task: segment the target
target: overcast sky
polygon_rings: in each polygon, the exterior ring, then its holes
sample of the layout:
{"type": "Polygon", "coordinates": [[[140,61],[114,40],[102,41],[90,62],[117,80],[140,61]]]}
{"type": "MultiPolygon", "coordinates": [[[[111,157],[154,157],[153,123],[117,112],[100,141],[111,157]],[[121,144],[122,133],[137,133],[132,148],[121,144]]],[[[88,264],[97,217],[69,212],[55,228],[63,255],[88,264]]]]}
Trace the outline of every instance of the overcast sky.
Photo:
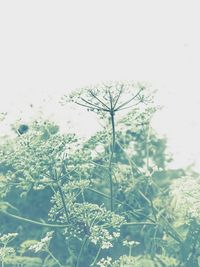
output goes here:
{"type": "MultiPolygon", "coordinates": [[[[60,1],[24,0],[13,1],[8,0],[0,2],[0,111],[8,112],[7,124],[19,118],[26,122],[41,105],[44,113],[48,116],[64,123],[73,116],[73,112],[67,112],[56,103],[60,96],[76,88],[109,80],[126,80],[145,81],[151,84],[153,88],[158,89],[158,102],[166,107],[155,118],[153,125],[160,134],[165,134],[169,140],[169,148],[175,155],[176,166],[187,164],[195,160],[200,171],[200,118],[200,77],[199,73],[200,57],[199,27],[200,23],[199,8],[199,1],[159,0],[122,0],[60,1]],[[29,107],[32,103],[34,108],[29,107]]],[[[83,116],[79,125],[83,132],[91,132],[91,123],[85,112],[80,114],[83,116]]],[[[6,131],[5,122],[1,131],[6,131]]],[[[72,118],[78,122],[78,115],[72,118]]]]}

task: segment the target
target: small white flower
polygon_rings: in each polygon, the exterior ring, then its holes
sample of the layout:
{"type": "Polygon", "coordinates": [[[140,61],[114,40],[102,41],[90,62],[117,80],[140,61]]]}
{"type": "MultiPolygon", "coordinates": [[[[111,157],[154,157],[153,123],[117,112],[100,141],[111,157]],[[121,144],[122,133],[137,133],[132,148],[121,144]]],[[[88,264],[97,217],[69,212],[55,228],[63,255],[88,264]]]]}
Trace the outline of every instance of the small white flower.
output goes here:
{"type": "Polygon", "coordinates": [[[140,242],[132,240],[133,241],[124,240],[123,243],[124,247],[125,246],[131,247],[136,246],[140,244],[140,242]]]}

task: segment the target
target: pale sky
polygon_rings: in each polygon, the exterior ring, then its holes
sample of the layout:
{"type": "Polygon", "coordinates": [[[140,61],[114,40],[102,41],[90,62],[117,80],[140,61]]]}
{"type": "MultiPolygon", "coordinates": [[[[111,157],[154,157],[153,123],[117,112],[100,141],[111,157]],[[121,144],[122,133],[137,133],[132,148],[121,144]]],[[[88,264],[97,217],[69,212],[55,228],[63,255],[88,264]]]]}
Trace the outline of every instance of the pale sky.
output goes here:
{"type": "Polygon", "coordinates": [[[153,126],[160,134],[168,136],[169,149],[174,155],[174,166],[182,166],[195,160],[200,171],[200,121],[199,117],[200,111],[200,52],[199,27],[200,23],[199,8],[199,1],[169,0],[137,0],[100,0],[69,1],[17,0],[0,1],[0,112],[8,112],[8,119],[1,127],[1,131],[6,131],[5,123],[9,124],[19,118],[27,122],[33,116],[40,105],[47,117],[54,119],[63,125],[67,125],[67,120],[73,120],[84,133],[91,132],[91,122],[94,123],[94,119],[88,117],[86,112],[82,112],[81,124],[77,114],[65,110],[56,103],[60,96],[76,88],[109,80],[131,80],[148,82],[153,88],[158,89],[157,101],[166,108],[154,118],[153,126]],[[34,108],[30,109],[30,104],[34,104],[34,108]]]}

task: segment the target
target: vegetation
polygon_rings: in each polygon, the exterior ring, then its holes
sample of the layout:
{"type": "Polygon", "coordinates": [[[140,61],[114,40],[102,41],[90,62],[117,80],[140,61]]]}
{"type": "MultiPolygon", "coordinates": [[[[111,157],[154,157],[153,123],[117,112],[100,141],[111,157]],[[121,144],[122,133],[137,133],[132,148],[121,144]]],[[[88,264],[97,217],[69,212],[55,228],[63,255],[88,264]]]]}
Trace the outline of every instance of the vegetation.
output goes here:
{"type": "Polygon", "coordinates": [[[27,125],[17,125],[13,127],[16,134],[15,138],[7,137],[2,138],[0,145],[0,258],[1,266],[27,266],[98,267],[176,267],[198,267],[200,260],[200,217],[199,198],[200,180],[198,174],[186,169],[170,170],[167,165],[172,159],[166,152],[167,140],[158,136],[151,126],[151,119],[157,109],[153,103],[153,95],[144,85],[120,82],[103,84],[93,87],[87,87],[62,98],[62,105],[71,102],[96,113],[103,128],[84,142],[74,134],[69,133],[61,134],[58,126],[51,122],[40,119],[27,125]]]}

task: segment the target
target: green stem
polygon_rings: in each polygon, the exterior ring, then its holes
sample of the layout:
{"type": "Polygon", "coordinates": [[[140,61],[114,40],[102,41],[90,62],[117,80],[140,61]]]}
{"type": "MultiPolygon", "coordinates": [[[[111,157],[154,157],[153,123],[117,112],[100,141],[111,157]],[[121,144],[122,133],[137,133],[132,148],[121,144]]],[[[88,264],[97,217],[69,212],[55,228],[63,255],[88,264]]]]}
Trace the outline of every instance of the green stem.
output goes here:
{"type": "MultiPolygon", "coordinates": [[[[175,240],[180,243],[184,242],[183,241],[182,237],[180,235],[173,227],[163,215],[161,214],[160,216],[166,225],[166,229],[167,233],[175,240]],[[169,230],[167,230],[168,227],[169,230]]],[[[148,203],[149,204],[151,205],[151,202],[142,192],[141,196],[143,196],[143,197],[148,203]]],[[[152,207],[155,213],[156,212],[158,215],[159,211],[156,209],[158,208],[152,207]]]]}
{"type": "MultiPolygon", "coordinates": [[[[119,110],[128,104],[132,101],[139,96],[140,92],[142,92],[143,88],[141,88],[136,95],[135,95],[130,99],[119,106],[114,110],[117,111],[119,110]]],[[[141,102],[140,100],[139,102],[141,102]]]]}
{"type": "Polygon", "coordinates": [[[64,267],[62,265],[58,260],[52,253],[48,248],[47,251],[52,258],[58,265],[60,267],[64,267]]]}
{"type": "Polygon", "coordinates": [[[111,115],[111,119],[112,131],[112,153],[114,153],[115,147],[115,126],[114,113],[112,110],[110,114],[111,115]]]}
{"type": "Polygon", "coordinates": [[[51,256],[48,254],[44,260],[42,266],[42,267],[46,267],[47,265],[47,263],[49,259],[51,256]]]}
{"type": "Polygon", "coordinates": [[[76,265],[76,267],[79,267],[81,256],[83,252],[83,251],[88,239],[87,235],[84,239],[81,247],[80,250],[77,260],[76,265]]]}
{"type": "Polygon", "coordinates": [[[67,220],[68,223],[69,221],[69,217],[68,213],[67,208],[64,197],[64,194],[61,187],[58,185],[58,190],[61,197],[61,199],[63,206],[64,210],[67,220]]]}
{"type": "MultiPolygon", "coordinates": [[[[172,231],[172,234],[169,230],[168,233],[169,235],[178,242],[181,243],[183,242],[183,240],[179,233],[178,233],[168,221],[163,215],[159,216],[162,218],[166,225],[169,229],[170,230],[172,231]]],[[[156,210],[157,212],[157,209],[156,210]]]]}
{"type": "Polygon", "coordinates": [[[112,166],[114,153],[115,145],[115,124],[114,117],[114,113],[111,109],[110,115],[111,117],[112,133],[112,142],[110,152],[109,165],[108,170],[109,168],[109,173],[110,189],[110,201],[111,211],[113,211],[114,202],[113,199],[113,173],[112,166]]]}
{"type": "Polygon", "coordinates": [[[101,251],[101,246],[98,250],[94,260],[91,264],[90,266],[95,266],[96,263],[98,258],[101,251]]]}
{"type": "Polygon", "coordinates": [[[150,123],[149,121],[147,129],[146,142],[145,151],[146,149],[146,171],[148,174],[149,168],[149,145],[148,147],[149,143],[150,129],[150,123]]]}
{"type": "Polygon", "coordinates": [[[66,216],[67,221],[69,224],[69,217],[67,207],[65,201],[65,199],[63,191],[59,183],[58,178],[58,174],[56,169],[54,169],[54,175],[52,177],[54,178],[52,179],[56,181],[57,188],[60,195],[64,210],[64,212],[66,216]]]}
{"type": "Polygon", "coordinates": [[[29,219],[19,216],[15,215],[5,211],[0,211],[1,212],[5,215],[18,220],[29,223],[45,227],[58,228],[64,228],[67,226],[65,225],[57,225],[45,223],[40,222],[29,219]]]}
{"type": "Polygon", "coordinates": [[[102,100],[98,98],[92,91],[93,90],[89,90],[90,94],[99,102],[103,105],[101,106],[104,106],[107,110],[108,111],[109,111],[109,107],[102,101],[100,101],[102,100]]]}
{"type": "Polygon", "coordinates": [[[129,257],[131,257],[132,253],[132,246],[130,246],[129,249],[129,257]]]}
{"type": "Polygon", "coordinates": [[[148,225],[158,225],[156,223],[148,222],[126,222],[128,223],[124,223],[120,226],[133,226],[148,225]]]}

